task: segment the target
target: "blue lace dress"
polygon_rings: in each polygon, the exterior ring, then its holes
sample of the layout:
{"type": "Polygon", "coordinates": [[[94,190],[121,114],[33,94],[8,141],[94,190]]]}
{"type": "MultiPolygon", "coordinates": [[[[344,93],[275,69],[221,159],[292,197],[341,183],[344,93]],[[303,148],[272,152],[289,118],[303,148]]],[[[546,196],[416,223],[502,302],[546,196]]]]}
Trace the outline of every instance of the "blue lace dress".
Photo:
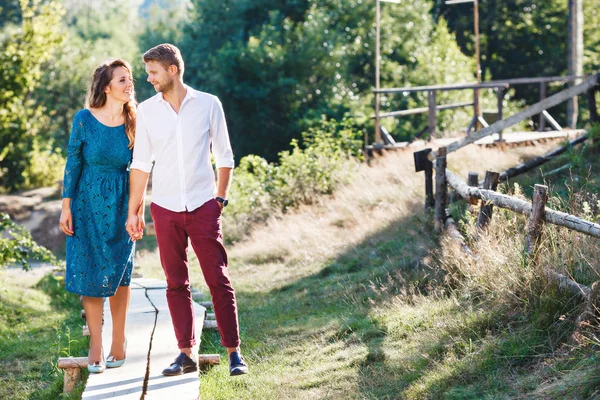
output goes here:
{"type": "Polygon", "coordinates": [[[135,247],[125,229],[129,195],[129,174],[128,167],[132,157],[132,150],[128,149],[128,139],[125,132],[125,125],[109,127],[99,122],[88,109],[78,111],[74,118],[68,148],[68,156],[64,176],[63,198],[71,198],[71,210],[73,218],[73,236],[66,236],[66,289],[71,292],[92,297],[106,297],[113,296],[119,286],[129,286],[131,278],[135,247]]]}

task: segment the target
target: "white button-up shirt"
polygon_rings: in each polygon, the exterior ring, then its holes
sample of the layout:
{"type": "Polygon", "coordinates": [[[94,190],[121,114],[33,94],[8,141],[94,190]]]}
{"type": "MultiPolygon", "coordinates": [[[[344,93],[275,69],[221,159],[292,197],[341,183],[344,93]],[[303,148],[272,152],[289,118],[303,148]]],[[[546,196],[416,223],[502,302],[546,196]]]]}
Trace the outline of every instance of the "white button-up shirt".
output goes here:
{"type": "Polygon", "coordinates": [[[217,168],[234,168],[234,159],[222,106],[218,97],[186,87],[187,91],[178,115],[160,93],[141,103],[137,109],[135,144],[131,169],[138,169],[149,173],[152,169],[152,164],[154,160],[154,170],[152,180],[152,202],[171,211],[192,211],[216,196],[216,180],[210,157],[211,145],[217,168]]]}

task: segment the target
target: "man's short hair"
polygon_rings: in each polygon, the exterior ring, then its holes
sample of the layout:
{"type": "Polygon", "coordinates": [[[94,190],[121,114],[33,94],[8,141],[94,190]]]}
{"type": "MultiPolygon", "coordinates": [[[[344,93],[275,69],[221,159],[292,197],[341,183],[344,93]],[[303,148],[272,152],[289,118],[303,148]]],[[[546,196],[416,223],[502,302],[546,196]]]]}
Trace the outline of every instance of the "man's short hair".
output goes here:
{"type": "Polygon", "coordinates": [[[182,78],[184,71],[184,62],[179,49],[175,46],[167,43],[158,45],[146,51],[143,55],[143,62],[156,61],[160,63],[167,69],[168,69],[170,65],[175,65],[178,69],[178,75],[182,78]]]}

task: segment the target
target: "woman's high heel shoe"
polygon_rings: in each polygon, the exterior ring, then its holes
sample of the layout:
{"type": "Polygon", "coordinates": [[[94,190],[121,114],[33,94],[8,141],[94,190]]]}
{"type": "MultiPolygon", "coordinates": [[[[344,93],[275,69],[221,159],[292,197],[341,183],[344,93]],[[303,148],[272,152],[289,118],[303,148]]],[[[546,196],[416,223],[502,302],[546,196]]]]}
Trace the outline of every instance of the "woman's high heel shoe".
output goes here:
{"type": "Polygon", "coordinates": [[[108,357],[106,360],[106,367],[109,368],[116,368],[120,367],[125,363],[126,357],[127,340],[126,339],[124,345],[125,351],[125,355],[123,359],[119,360],[117,360],[114,356],[110,355],[108,357]]]}
{"type": "Polygon", "coordinates": [[[89,372],[92,373],[100,373],[104,372],[106,367],[105,363],[101,362],[102,361],[98,361],[93,364],[93,365],[88,363],[87,367],[89,372]]]}

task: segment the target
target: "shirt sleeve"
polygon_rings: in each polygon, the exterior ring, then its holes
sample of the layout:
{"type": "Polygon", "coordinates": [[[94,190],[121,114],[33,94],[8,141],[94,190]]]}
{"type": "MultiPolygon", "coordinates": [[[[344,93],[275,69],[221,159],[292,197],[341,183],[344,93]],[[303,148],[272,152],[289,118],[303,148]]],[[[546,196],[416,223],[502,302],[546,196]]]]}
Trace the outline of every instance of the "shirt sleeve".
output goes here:
{"type": "Polygon", "coordinates": [[[129,169],[137,169],[150,174],[154,157],[146,123],[141,104],[136,111],[136,129],[132,163],[129,169]]]}
{"type": "Polygon", "coordinates": [[[231,146],[227,127],[224,112],[220,100],[216,97],[214,97],[211,113],[210,132],[212,143],[212,151],[214,155],[216,166],[216,168],[234,168],[234,158],[231,146]]]}
{"type": "Polygon", "coordinates": [[[68,146],[67,160],[64,173],[62,198],[73,198],[79,182],[83,166],[83,149],[85,141],[85,121],[81,111],[74,115],[68,146]]]}

